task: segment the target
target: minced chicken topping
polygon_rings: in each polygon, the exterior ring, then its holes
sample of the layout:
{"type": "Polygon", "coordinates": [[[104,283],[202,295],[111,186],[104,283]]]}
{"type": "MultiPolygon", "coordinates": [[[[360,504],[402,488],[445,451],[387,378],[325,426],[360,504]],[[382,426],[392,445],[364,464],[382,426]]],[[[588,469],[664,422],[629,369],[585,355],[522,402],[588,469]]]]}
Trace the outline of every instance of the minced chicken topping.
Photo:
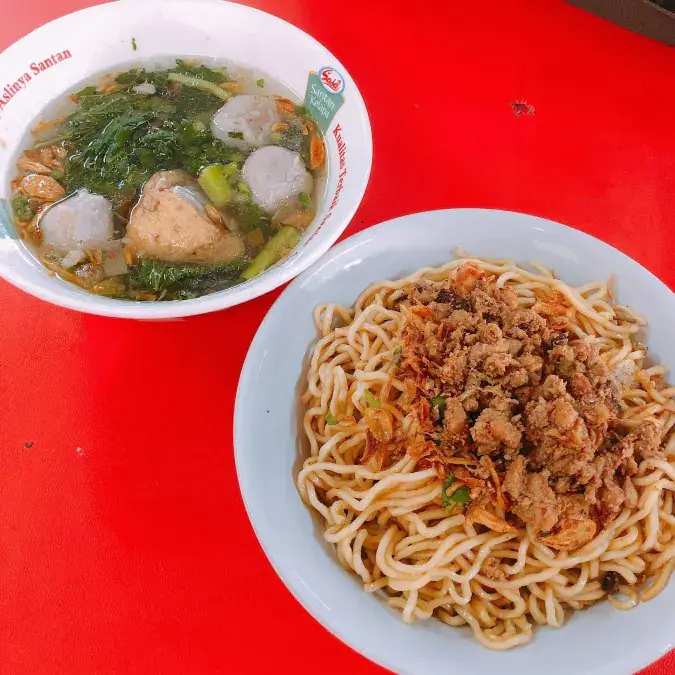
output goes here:
{"type": "MultiPolygon", "coordinates": [[[[397,377],[405,383],[408,415],[417,429],[415,441],[406,451],[418,460],[418,467],[435,467],[449,494],[464,486],[468,520],[507,532],[525,524],[548,545],[565,551],[585,544],[625,506],[636,507],[637,495],[630,479],[642,459],[661,457],[659,427],[649,418],[629,433],[617,424],[621,389],[633,380],[634,372],[630,361],[611,371],[599,356],[598,346],[583,342],[565,329],[574,311],[563,294],[553,291],[529,309],[520,307],[513,289],[496,287],[495,278],[466,263],[444,282],[418,281],[403,302],[407,316],[397,377]]],[[[368,437],[371,448],[378,443],[369,430],[368,437]]]]}

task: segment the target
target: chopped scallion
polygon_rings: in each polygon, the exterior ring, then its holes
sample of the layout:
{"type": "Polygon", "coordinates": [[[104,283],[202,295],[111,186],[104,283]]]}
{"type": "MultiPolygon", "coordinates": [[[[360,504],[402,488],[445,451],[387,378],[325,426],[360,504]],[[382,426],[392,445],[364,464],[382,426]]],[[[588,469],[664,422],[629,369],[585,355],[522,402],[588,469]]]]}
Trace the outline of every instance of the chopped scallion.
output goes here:
{"type": "Polygon", "coordinates": [[[430,400],[432,407],[437,409],[440,418],[442,418],[444,414],[446,406],[447,397],[443,395],[432,397],[430,400]]]}
{"type": "Polygon", "coordinates": [[[463,485],[455,490],[449,495],[448,495],[447,491],[455,481],[455,478],[453,474],[449,474],[443,484],[441,498],[442,505],[445,507],[453,507],[458,504],[466,505],[470,500],[470,490],[468,486],[463,485]]]}
{"type": "Polygon", "coordinates": [[[367,405],[372,408],[380,408],[381,404],[380,400],[367,388],[364,393],[367,405]]]}
{"type": "Polygon", "coordinates": [[[307,211],[311,209],[312,205],[311,197],[305,192],[301,192],[298,197],[299,202],[302,210],[307,211]]]}
{"type": "Polygon", "coordinates": [[[469,486],[463,485],[452,493],[450,497],[451,502],[453,503],[465,505],[470,501],[470,491],[469,486]]]}
{"type": "Polygon", "coordinates": [[[452,485],[455,480],[454,474],[449,474],[445,480],[442,487],[441,499],[443,506],[448,506],[450,505],[449,501],[450,497],[447,493],[447,489],[452,485]]]}

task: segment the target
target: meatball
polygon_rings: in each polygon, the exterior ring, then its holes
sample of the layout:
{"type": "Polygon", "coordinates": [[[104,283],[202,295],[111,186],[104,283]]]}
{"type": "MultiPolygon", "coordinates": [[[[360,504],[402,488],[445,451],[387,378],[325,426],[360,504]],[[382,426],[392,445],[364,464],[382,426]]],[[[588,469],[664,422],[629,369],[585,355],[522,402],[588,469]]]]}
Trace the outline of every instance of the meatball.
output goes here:
{"type": "Polygon", "coordinates": [[[251,190],[253,201],[264,210],[273,214],[281,205],[290,200],[298,197],[301,192],[311,193],[313,186],[313,178],[306,168],[299,154],[278,146],[266,146],[251,153],[244,164],[242,172],[243,179],[247,183],[251,190]]]}
{"type": "Polygon", "coordinates": [[[144,186],[141,199],[133,210],[126,235],[137,252],[155,258],[172,262],[219,262],[240,257],[244,252],[244,240],[211,221],[196,198],[198,185],[190,175],[180,170],[156,173],[144,186]]]}
{"type": "Polygon", "coordinates": [[[57,251],[66,252],[84,248],[105,248],[112,240],[113,230],[112,203],[103,196],[93,194],[85,189],[81,189],[72,196],[53,205],[45,212],[40,221],[43,243],[57,251]]]}
{"type": "Polygon", "coordinates": [[[214,115],[211,126],[213,135],[227,145],[243,150],[248,150],[268,143],[272,127],[275,123],[280,122],[281,118],[274,99],[268,96],[250,95],[239,95],[232,98],[214,115]]]}

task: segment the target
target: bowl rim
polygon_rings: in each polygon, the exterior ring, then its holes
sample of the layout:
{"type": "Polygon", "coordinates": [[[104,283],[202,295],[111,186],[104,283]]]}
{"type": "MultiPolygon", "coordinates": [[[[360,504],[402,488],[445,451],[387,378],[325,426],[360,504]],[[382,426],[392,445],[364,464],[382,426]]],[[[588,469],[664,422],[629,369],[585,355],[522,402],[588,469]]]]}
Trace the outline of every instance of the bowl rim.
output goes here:
{"type": "MultiPolygon", "coordinates": [[[[235,399],[233,422],[233,438],[235,465],[241,497],[256,538],[272,568],[287,589],[304,610],[326,630],[350,648],[376,664],[401,675],[418,675],[418,671],[408,671],[382,654],[382,649],[346,636],[336,620],[331,620],[331,613],[319,598],[315,597],[310,587],[298,582],[282,559],[282,554],[272,549],[268,536],[252,504],[251,496],[254,492],[244,474],[244,453],[247,442],[241,440],[245,430],[244,425],[245,387],[256,371],[260,370],[259,357],[264,346],[264,335],[271,316],[280,305],[325,265],[329,265],[335,259],[379,235],[381,241],[387,227],[403,220],[422,215],[447,213],[478,212],[485,214],[506,214],[510,216],[522,216],[537,224],[542,232],[565,232],[579,243],[584,241],[594,246],[606,247],[625,264],[650,277],[651,282],[663,290],[672,293],[666,284],[650,271],[628,255],[610,244],[592,235],[565,224],[535,215],[501,209],[462,207],[458,208],[443,208],[407,214],[383,221],[354,234],[339,243],[324,258],[307,269],[288,285],[265,314],[248,349],[241,371],[235,399]]],[[[636,672],[648,666],[664,656],[675,646],[675,641],[666,646],[651,645],[651,650],[645,649],[624,658],[620,665],[609,661],[593,672],[599,675],[613,675],[636,672]]],[[[332,558],[331,563],[340,569],[338,561],[332,558]]],[[[309,348],[315,343],[314,339],[305,347],[309,348]]]]}
{"type": "MultiPolygon", "coordinates": [[[[57,288],[29,281],[14,273],[11,266],[0,267],[0,275],[5,281],[37,298],[61,307],[99,316],[145,320],[178,319],[218,311],[244,303],[272,291],[288,282],[321,258],[347,228],[361,204],[370,180],[373,158],[373,140],[370,119],[362,94],[350,72],[332,52],[314,37],[297,26],[269,12],[228,0],[171,0],[172,3],[194,6],[195,2],[217,6],[229,5],[235,11],[257,15],[281,25],[284,30],[303,36],[323,52],[327,63],[333,64],[351,79],[353,86],[350,95],[353,99],[364,141],[358,161],[363,170],[361,180],[353,185],[353,200],[347,203],[341,200],[342,216],[333,218],[323,226],[327,233],[320,241],[304,248],[296,255],[282,261],[258,276],[223,291],[193,299],[150,303],[120,300],[98,296],[84,291],[71,295],[61,294],[57,288]]],[[[116,9],[123,11],[128,7],[137,7],[140,0],[117,0],[112,2],[91,6],[62,15],[36,28],[10,45],[3,53],[8,54],[15,46],[44,32],[53,30],[59,23],[78,16],[116,9]]],[[[143,4],[150,4],[159,0],[143,0],[143,4]]],[[[14,227],[9,215],[10,227],[14,227]]],[[[5,207],[0,201],[0,209],[5,207]]]]}

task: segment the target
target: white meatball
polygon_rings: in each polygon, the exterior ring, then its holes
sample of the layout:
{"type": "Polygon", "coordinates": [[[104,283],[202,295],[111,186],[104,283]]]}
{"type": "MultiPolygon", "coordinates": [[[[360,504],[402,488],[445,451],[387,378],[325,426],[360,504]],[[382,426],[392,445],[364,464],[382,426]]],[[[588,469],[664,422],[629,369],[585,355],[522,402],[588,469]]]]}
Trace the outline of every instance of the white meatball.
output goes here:
{"type": "Polygon", "coordinates": [[[239,95],[233,97],[214,115],[211,126],[213,135],[227,145],[243,150],[269,143],[269,138],[272,126],[282,120],[277,108],[275,99],[269,96],[249,95],[239,95]]]}
{"type": "Polygon", "coordinates": [[[273,213],[285,202],[296,197],[302,192],[311,194],[313,186],[313,178],[306,168],[299,154],[278,146],[266,146],[251,153],[244,163],[242,174],[244,180],[251,189],[253,201],[267,212],[273,213]]]}
{"type": "Polygon", "coordinates": [[[45,212],[40,221],[43,243],[59,251],[68,252],[76,249],[89,248],[104,248],[109,245],[113,237],[113,219],[111,202],[103,196],[93,194],[82,188],[72,196],[54,205],[45,212]]]}

